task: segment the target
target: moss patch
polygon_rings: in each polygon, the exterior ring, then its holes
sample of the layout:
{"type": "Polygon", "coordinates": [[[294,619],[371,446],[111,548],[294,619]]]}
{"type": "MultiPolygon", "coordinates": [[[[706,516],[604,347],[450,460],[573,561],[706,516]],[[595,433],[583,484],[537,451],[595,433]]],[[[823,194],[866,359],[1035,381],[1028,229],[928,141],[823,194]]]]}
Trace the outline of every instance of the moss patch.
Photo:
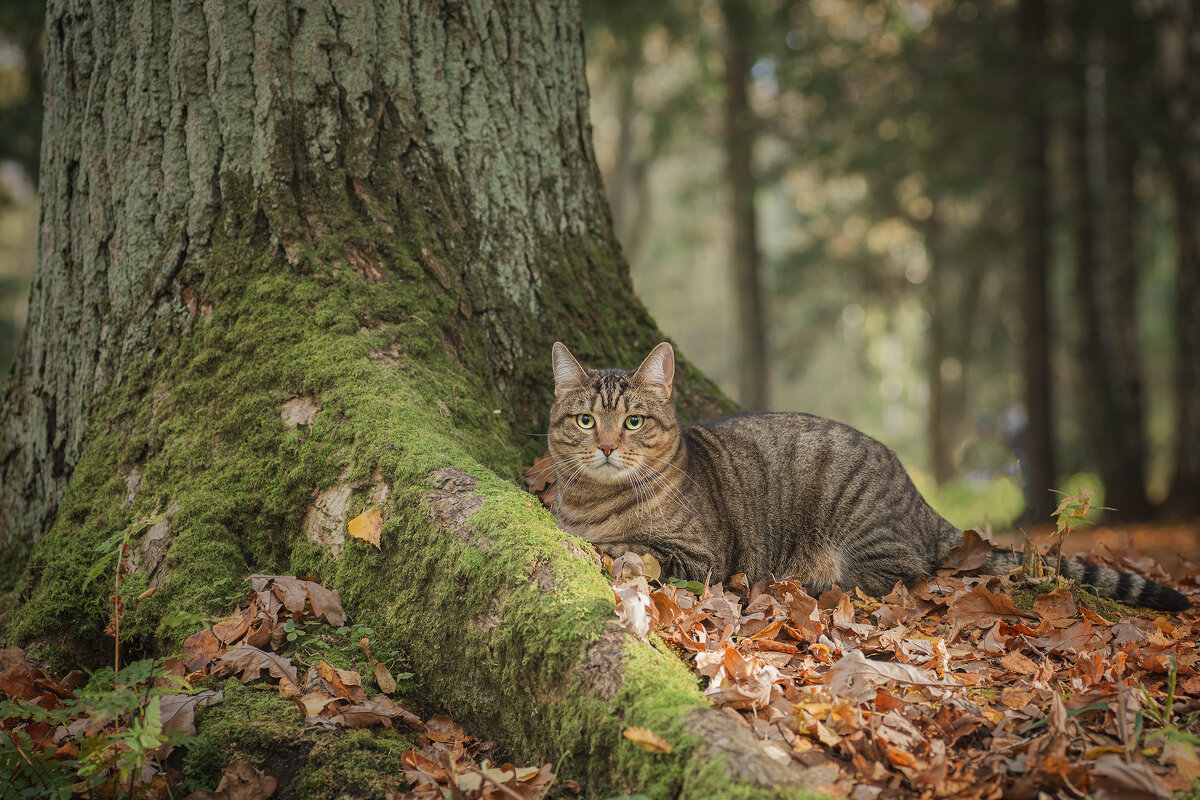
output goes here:
{"type": "Polygon", "coordinates": [[[402,791],[405,785],[401,753],[416,744],[407,734],[389,730],[306,731],[296,705],[280,698],[276,687],[264,684],[244,685],[229,679],[218,686],[225,692],[223,702],[200,710],[197,715],[198,739],[186,749],[183,766],[191,787],[214,791],[227,764],[242,757],[280,781],[277,797],[330,799],[342,797],[384,798],[388,791],[402,791]]]}

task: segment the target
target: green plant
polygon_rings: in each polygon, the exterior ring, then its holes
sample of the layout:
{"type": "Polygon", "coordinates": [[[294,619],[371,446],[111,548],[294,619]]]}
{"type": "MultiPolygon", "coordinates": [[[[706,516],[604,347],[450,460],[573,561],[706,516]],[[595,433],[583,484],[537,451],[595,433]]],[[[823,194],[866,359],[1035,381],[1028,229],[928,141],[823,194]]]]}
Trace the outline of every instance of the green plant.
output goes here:
{"type": "Polygon", "coordinates": [[[186,744],[192,737],[165,728],[161,697],[194,691],[181,678],[164,672],[162,659],[149,659],[133,662],[117,672],[108,667],[97,670],[84,688],[55,708],[46,708],[36,702],[19,698],[0,701],[0,717],[15,728],[0,736],[0,774],[11,776],[13,795],[6,791],[4,797],[70,797],[78,788],[90,792],[107,783],[113,796],[136,797],[138,779],[147,763],[162,769],[158,754],[168,745],[186,744]],[[55,744],[50,744],[57,732],[66,732],[55,744]]]}
{"type": "MultiPolygon", "coordinates": [[[[1063,498],[1052,515],[1056,520],[1058,538],[1057,547],[1057,558],[1056,573],[1061,574],[1062,552],[1065,539],[1075,528],[1082,524],[1092,522],[1086,518],[1092,509],[1091,503],[1095,493],[1092,489],[1081,486],[1076,494],[1070,495],[1054,490],[1057,494],[1064,494],[1063,498]]],[[[1108,507],[1097,506],[1097,510],[1114,510],[1108,507]]]]}

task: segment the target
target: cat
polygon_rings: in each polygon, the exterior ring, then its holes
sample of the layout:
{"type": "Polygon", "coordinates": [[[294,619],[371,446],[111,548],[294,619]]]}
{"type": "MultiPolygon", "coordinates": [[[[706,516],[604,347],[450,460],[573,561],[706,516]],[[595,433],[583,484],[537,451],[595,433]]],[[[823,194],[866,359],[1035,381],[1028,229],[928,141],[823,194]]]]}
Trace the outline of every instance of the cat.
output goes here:
{"type": "MultiPolygon", "coordinates": [[[[658,344],[635,371],[585,369],[559,341],[552,352],[556,396],[550,410],[548,441],[558,488],[553,511],[563,527],[615,557],[629,550],[655,555],[667,574],[691,580],[721,580],[741,572],[751,581],[794,577],[815,597],[836,584],[845,589],[856,586],[876,597],[887,595],[899,581],[907,586],[933,574],[962,539],[962,532],[932,509],[917,490],[894,452],[878,441],[842,423],[802,413],[742,413],[690,426],[679,425],[673,400],[674,352],[669,342],[658,344]]],[[[1169,610],[1191,608],[1184,595],[1139,576],[1067,561],[1062,573],[1120,602],[1169,610]]],[[[996,548],[987,557],[987,572],[1003,574],[1019,565],[1020,553],[996,548]]]]}

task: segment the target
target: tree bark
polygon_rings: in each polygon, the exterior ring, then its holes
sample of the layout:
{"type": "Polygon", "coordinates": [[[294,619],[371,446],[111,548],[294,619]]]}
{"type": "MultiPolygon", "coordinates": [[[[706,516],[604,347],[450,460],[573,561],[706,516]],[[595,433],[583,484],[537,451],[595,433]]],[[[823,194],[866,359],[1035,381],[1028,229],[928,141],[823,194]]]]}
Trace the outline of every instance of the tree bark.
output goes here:
{"type": "MultiPolygon", "coordinates": [[[[86,577],[98,544],[157,510],[166,522],[131,542],[131,571],[121,577],[123,653],[176,652],[182,635],[162,621],[173,612],[206,610],[222,582],[255,572],[318,575],[381,643],[406,651],[417,672],[417,694],[512,753],[582,781],[590,797],[641,791],[653,797],[793,796],[797,778],[762,754],[747,730],[706,704],[680,661],[623,631],[614,621],[612,593],[589,550],[561,530],[512,480],[541,447],[534,438],[551,397],[549,345],[557,337],[596,365],[632,366],[661,336],[633,294],[616,244],[591,148],[579,10],[574,2],[515,7],[338,0],[299,6],[241,0],[189,3],[60,0],[47,7],[47,87],[40,256],[28,329],[6,385],[0,457],[0,545],[19,599],[7,638],[50,666],[97,663],[112,649],[103,631],[112,604],[86,577]],[[380,550],[346,536],[346,521],[373,505],[385,520],[380,550]],[[649,726],[674,745],[670,758],[655,756],[621,738],[629,725],[649,726]]],[[[683,363],[678,385],[685,415],[704,416],[729,407],[707,380],[683,363]]],[[[253,720],[245,720],[222,735],[253,737],[253,720]]],[[[295,714],[286,700],[274,699],[265,714],[295,714]]],[[[284,745],[259,758],[296,760],[284,745]]]]}
{"type": "Polygon", "coordinates": [[[1047,201],[1049,189],[1046,163],[1047,121],[1046,104],[1041,83],[1045,58],[1046,10],[1042,0],[1021,0],[1018,9],[1021,37],[1026,53],[1026,79],[1025,83],[1026,127],[1024,142],[1022,207],[1023,265],[1022,273],[1023,297],[1022,312],[1025,324],[1024,361],[1028,423],[1025,452],[1028,513],[1036,521],[1045,520],[1055,505],[1050,492],[1055,478],[1055,462],[1053,432],[1053,408],[1050,383],[1049,316],[1047,293],[1048,251],[1049,247],[1047,201]]]}
{"type": "Polygon", "coordinates": [[[1170,515],[1192,517],[1200,514],[1200,344],[1200,12],[1190,0],[1158,0],[1157,7],[1162,85],[1169,125],[1164,145],[1175,205],[1177,238],[1175,393],[1177,413],[1175,469],[1165,508],[1170,515]]]}
{"type": "Polygon", "coordinates": [[[747,409],[760,410],[768,407],[768,384],[765,323],[760,271],[760,256],[757,238],[757,218],[754,201],[755,181],[753,164],[754,120],[748,101],[748,86],[751,66],[747,49],[752,30],[752,10],[741,0],[726,0],[722,4],[725,27],[724,35],[726,171],[730,194],[733,235],[731,258],[731,271],[738,310],[739,402],[747,409]]]}

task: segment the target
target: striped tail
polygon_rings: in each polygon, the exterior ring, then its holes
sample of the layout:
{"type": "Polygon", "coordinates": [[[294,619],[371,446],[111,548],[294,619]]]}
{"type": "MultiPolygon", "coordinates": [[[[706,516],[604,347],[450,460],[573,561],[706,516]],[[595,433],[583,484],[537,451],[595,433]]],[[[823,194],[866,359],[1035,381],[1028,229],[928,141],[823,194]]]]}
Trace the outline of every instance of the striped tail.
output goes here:
{"type": "MultiPolygon", "coordinates": [[[[1192,607],[1190,601],[1181,593],[1135,574],[1121,572],[1105,567],[1069,561],[1063,561],[1062,572],[1064,576],[1094,590],[1096,595],[1134,606],[1142,606],[1169,611],[1185,611],[1192,607]]],[[[1005,574],[1021,565],[1022,552],[1005,549],[994,549],[988,555],[986,563],[987,571],[996,574],[1005,574]]],[[[1043,564],[1054,565],[1053,561],[1042,556],[1043,564]]]]}

